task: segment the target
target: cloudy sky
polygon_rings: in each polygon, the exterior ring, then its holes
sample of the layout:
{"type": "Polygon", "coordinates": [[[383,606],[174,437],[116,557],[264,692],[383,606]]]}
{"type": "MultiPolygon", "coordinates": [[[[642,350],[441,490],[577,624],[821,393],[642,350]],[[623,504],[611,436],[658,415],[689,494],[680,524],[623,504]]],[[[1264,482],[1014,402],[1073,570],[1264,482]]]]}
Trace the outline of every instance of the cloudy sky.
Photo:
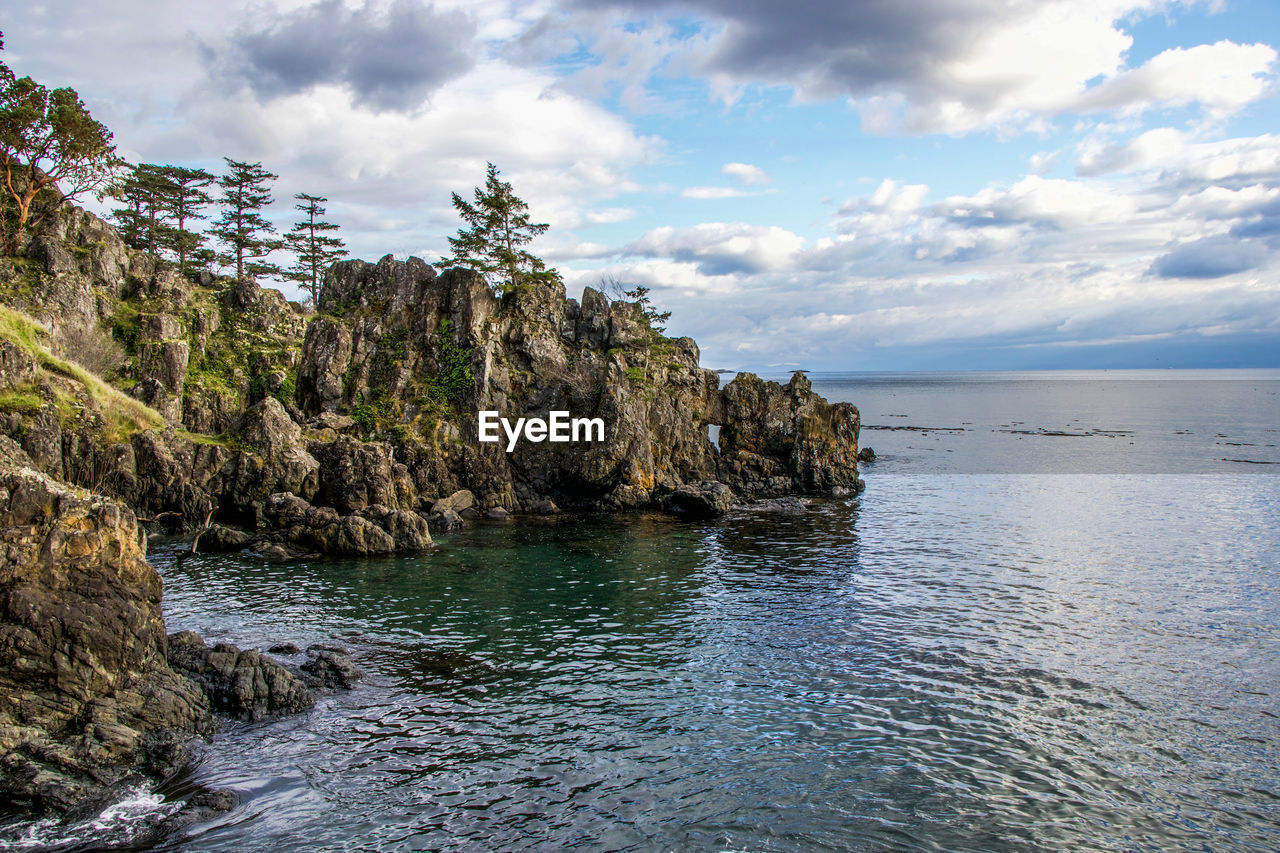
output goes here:
{"type": "Polygon", "coordinates": [[[571,296],[606,277],[651,286],[656,302],[674,312],[669,331],[698,339],[706,366],[763,370],[1250,366],[1280,366],[1280,58],[1280,4],[1272,0],[790,0],[332,0],[281,2],[34,1],[4,12],[5,59],[17,73],[76,88],[130,160],[220,167],[223,156],[260,161],[278,175],[274,219],[287,229],[295,191],[324,195],[355,256],[441,256],[459,225],[448,198],[483,181],[485,161],[493,161],[550,230],[535,248],[564,274],[571,296]]]}

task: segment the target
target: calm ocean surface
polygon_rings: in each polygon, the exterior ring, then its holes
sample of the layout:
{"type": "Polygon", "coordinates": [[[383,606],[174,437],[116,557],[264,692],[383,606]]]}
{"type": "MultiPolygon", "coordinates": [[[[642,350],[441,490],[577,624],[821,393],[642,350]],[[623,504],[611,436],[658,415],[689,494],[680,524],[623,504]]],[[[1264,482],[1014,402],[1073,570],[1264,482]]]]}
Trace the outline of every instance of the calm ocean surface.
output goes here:
{"type": "MultiPolygon", "coordinates": [[[[326,695],[312,713],[262,725],[228,724],[190,775],[161,794],[180,795],[194,783],[235,791],[236,810],[159,844],[164,850],[578,850],[1273,851],[1280,849],[1280,468],[1280,375],[1278,371],[1166,373],[813,375],[818,392],[860,405],[866,444],[879,452],[860,499],[820,502],[803,515],[737,514],[713,525],[649,515],[492,524],[442,539],[434,552],[416,559],[276,565],[210,556],[175,565],[170,551],[152,554],[165,580],[169,626],[248,646],[340,641],[369,675],[357,690],[326,695]]],[[[143,795],[100,821],[97,837],[126,837],[170,805],[143,795]]],[[[41,843],[84,836],[89,828],[38,826],[27,837],[41,843]]]]}

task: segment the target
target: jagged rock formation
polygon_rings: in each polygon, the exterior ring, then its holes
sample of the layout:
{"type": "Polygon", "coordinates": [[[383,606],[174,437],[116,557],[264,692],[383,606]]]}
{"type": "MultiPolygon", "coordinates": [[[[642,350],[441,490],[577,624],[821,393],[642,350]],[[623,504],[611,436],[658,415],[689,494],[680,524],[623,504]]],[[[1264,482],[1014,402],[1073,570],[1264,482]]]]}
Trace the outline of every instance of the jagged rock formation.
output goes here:
{"type": "Polygon", "coordinates": [[[184,631],[169,636],[168,662],[173,669],[197,684],[209,700],[213,710],[238,719],[254,721],[273,716],[295,713],[313,707],[314,697],[298,675],[256,650],[243,650],[231,644],[218,644],[210,649],[196,632],[184,631]]]}
{"type": "Polygon", "coordinates": [[[38,811],[64,808],[139,767],[162,773],[171,772],[186,759],[176,744],[190,734],[207,732],[212,724],[204,694],[167,666],[165,627],[160,611],[161,579],[143,558],[142,538],[132,513],[113,500],[70,489],[33,470],[13,442],[0,437],[0,791],[11,808],[38,811]]]}
{"type": "Polygon", "coordinates": [[[300,361],[296,398],[305,415],[360,412],[375,430],[397,436],[420,497],[426,498],[464,487],[474,492],[481,508],[533,511],[549,502],[559,506],[621,508],[681,504],[663,499],[691,484],[720,480],[741,496],[857,490],[857,410],[847,404],[830,405],[814,394],[802,374],[785,387],[744,373],[721,392],[716,374],[699,367],[697,345],[689,338],[670,340],[651,331],[638,305],[611,301],[587,287],[580,305],[556,285],[530,286],[498,299],[479,276],[456,268],[440,275],[416,257],[400,263],[388,256],[374,265],[355,260],[334,265],[325,279],[318,318],[308,327],[300,361]],[[502,445],[479,442],[476,412],[495,409],[508,417],[547,417],[551,410],[569,411],[573,417],[601,417],[606,425],[604,442],[564,444],[522,442],[509,454],[502,445]],[[721,452],[706,437],[709,424],[721,425],[721,452]]]}
{"type": "Polygon", "coordinates": [[[144,559],[145,537],[131,512],[117,501],[65,486],[32,469],[30,459],[10,439],[0,436],[0,804],[0,813],[62,811],[135,774],[168,777],[189,760],[185,744],[194,735],[208,736],[214,729],[214,713],[250,720],[305,710],[314,703],[313,688],[350,687],[361,675],[347,655],[328,650],[311,651],[300,669],[289,668],[258,652],[221,644],[210,648],[192,631],[167,636],[160,608],[162,579],[144,559]]]}
{"type": "MultiPolygon", "coordinates": [[[[112,230],[82,211],[70,210],[32,241],[27,258],[0,267],[0,296],[50,321],[72,317],[107,328],[131,349],[120,380],[170,422],[169,430],[107,436],[94,415],[94,400],[82,401],[86,416],[67,418],[66,391],[48,387],[48,376],[8,349],[0,350],[0,377],[25,394],[26,416],[5,422],[0,400],[0,430],[17,439],[45,473],[112,494],[168,529],[201,530],[209,519],[247,531],[246,545],[270,556],[377,553],[426,547],[431,535],[414,519],[425,518],[438,531],[464,524],[464,515],[436,503],[463,489],[474,495],[474,512],[553,512],[563,508],[664,508],[690,513],[689,495],[711,482],[728,486],[704,510],[719,514],[727,501],[788,494],[842,494],[858,490],[856,408],[823,402],[799,373],[785,387],[744,373],[721,390],[717,375],[700,367],[697,345],[689,338],[669,339],[651,330],[639,306],[586,289],[579,304],[555,284],[522,287],[500,299],[478,275],[458,269],[439,274],[421,259],[341,262],[328,271],[314,318],[252,282],[184,281],[157,259],[124,248],[112,230]],[[553,409],[605,422],[604,441],[586,443],[521,442],[508,454],[504,444],[479,442],[477,412],[494,409],[507,418],[546,417],[553,409]],[[707,438],[708,425],[720,426],[719,448],[707,438]],[[282,515],[281,493],[296,499],[282,515]]],[[[238,539],[218,532],[207,546],[228,547],[238,539]]]]}

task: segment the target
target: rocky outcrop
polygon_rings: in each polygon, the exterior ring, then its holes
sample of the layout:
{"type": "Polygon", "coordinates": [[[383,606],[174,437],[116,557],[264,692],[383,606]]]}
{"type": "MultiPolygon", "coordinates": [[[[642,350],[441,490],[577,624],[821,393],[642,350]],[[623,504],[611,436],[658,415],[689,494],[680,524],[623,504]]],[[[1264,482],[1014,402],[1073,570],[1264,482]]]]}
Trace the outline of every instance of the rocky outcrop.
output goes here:
{"type": "MultiPolygon", "coordinates": [[[[440,274],[422,259],[338,262],[326,274],[316,315],[309,319],[275,291],[229,279],[186,280],[151,255],[126,249],[111,229],[84,212],[67,212],[32,240],[26,260],[9,271],[12,294],[0,280],[0,297],[58,322],[50,312],[97,323],[131,347],[120,380],[136,379],[132,394],[161,412],[172,428],[111,437],[84,417],[71,424],[55,388],[20,418],[0,412],[0,429],[17,438],[43,472],[119,497],[160,529],[203,530],[210,518],[279,553],[371,553],[424,547],[420,519],[438,532],[453,529],[474,517],[580,509],[666,508],[681,514],[700,513],[694,495],[713,496],[707,512],[718,512],[723,502],[789,494],[846,494],[858,490],[856,408],[823,402],[800,374],[783,386],[743,373],[722,390],[716,374],[701,368],[696,343],[655,333],[638,304],[611,300],[591,287],[572,300],[558,283],[526,285],[500,296],[476,273],[455,268],[440,274]],[[519,441],[513,449],[479,440],[478,411],[492,410],[509,419],[546,418],[555,410],[605,425],[599,440],[570,443],[519,441]],[[284,492],[311,507],[306,524],[274,529],[267,501],[284,492]],[[472,496],[469,508],[446,505],[458,492],[472,496]],[[711,425],[719,426],[718,447],[707,438],[711,425]],[[716,482],[729,487],[708,492],[703,484],[716,482]]],[[[28,388],[33,371],[21,350],[0,349],[0,383],[28,388]]],[[[238,538],[217,533],[207,547],[233,547],[238,538]]]]}
{"type": "Polygon", "coordinates": [[[223,512],[233,518],[248,518],[258,523],[263,503],[272,493],[287,492],[308,500],[316,494],[320,483],[320,464],[306,449],[302,441],[302,429],[289,416],[280,402],[268,396],[245,413],[240,429],[243,445],[229,461],[223,472],[223,512]]]}
{"type": "Polygon", "coordinates": [[[860,421],[857,409],[848,403],[830,404],[814,393],[805,374],[796,372],[785,387],[749,374],[739,374],[722,392],[724,419],[720,432],[719,478],[743,495],[818,494],[847,494],[862,487],[857,468],[860,421]]]}
{"type": "MultiPolygon", "coordinates": [[[[305,710],[314,703],[313,689],[354,684],[360,673],[347,656],[334,652],[312,652],[302,669],[292,669],[257,652],[223,644],[210,648],[192,631],[166,636],[160,605],[163,582],[144,558],[145,538],[132,512],[118,502],[61,484],[34,469],[31,459],[11,440],[0,435],[0,792],[1,812],[56,812],[109,795],[112,786],[137,773],[166,778],[188,761],[187,740],[213,732],[215,713],[250,720],[305,710]]],[[[425,520],[415,514],[408,522],[389,510],[379,520],[394,532],[373,526],[386,541],[384,550],[428,539],[425,520]]]]}
{"type": "Polygon", "coordinates": [[[578,304],[557,284],[527,286],[498,299],[478,275],[457,269],[440,275],[416,257],[400,263],[388,256],[375,264],[353,261],[336,264],[326,276],[319,307],[333,314],[319,317],[308,328],[299,364],[297,401],[306,414],[352,413],[362,417],[369,435],[393,438],[400,462],[392,463],[389,443],[381,461],[354,439],[311,443],[308,450],[321,461],[322,486],[315,502],[353,513],[365,502],[407,508],[405,488],[392,495],[390,466],[402,465],[440,530],[456,523],[439,500],[462,488],[474,494],[476,510],[546,511],[548,507],[592,508],[683,507],[688,486],[719,480],[730,487],[732,496],[856,491],[857,411],[846,404],[831,406],[813,394],[802,374],[783,386],[743,374],[722,391],[715,373],[702,369],[693,340],[664,338],[651,330],[638,304],[611,301],[589,287],[578,304]],[[502,445],[480,443],[476,413],[493,409],[509,419],[547,417],[554,409],[604,421],[604,440],[571,444],[521,442],[508,454],[502,445]],[[720,451],[706,437],[710,424],[721,425],[720,451]],[[361,496],[366,482],[375,484],[376,496],[361,496]]]}
{"type": "Polygon", "coordinates": [[[351,514],[373,505],[379,505],[406,510],[416,509],[418,504],[416,488],[406,465],[395,462],[393,447],[381,442],[365,442],[344,436],[330,442],[311,442],[308,446],[321,465],[316,500],[318,504],[332,507],[342,514],[351,514]]]}
{"type": "Polygon", "coordinates": [[[234,718],[251,721],[308,710],[314,703],[314,697],[299,677],[279,663],[255,650],[242,650],[232,644],[218,644],[210,649],[196,632],[184,631],[169,636],[168,661],[171,667],[197,684],[208,698],[213,710],[234,718]]]}
{"type": "Polygon", "coordinates": [[[346,653],[340,650],[313,645],[307,651],[309,659],[300,666],[301,672],[319,687],[351,689],[364,676],[346,653]]]}
{"type": "Polygon", "coordinates": [[[722,482],[709,481],[692,485],[682,485],[663,498],[662,508],[674,514],[701,519],[718,517],[727,513],[732,506],[734,496],[732,490],[722,482]]]}
{"type": "Polygon", "coordinates": [[[290,492],[272,494],[263,504],[261,529],[255,534],[215,524],[198,539],[198,549],[205,552],[248,551],[274,560],[305,556],[371,556],[425,551],[432,543],[429,521],[415,511],[398,510],[379,504],[362,507],[358,512],[344,515],[329,507],[316,507],[290,492]]]}
{"type": "Polygon", "coordinates": [[[161,579],[143,558],[142,538],[132,512],[113,500],[70,489],[33,470],[10,440],[0,438],[0,587],[0,797],[14,809],[37,812],[66,807],[138,769],[171,773],[186,757],[177,744],[193,733],[207,732],[211,724],[207,699],[194,685],[172,671],[166,661],[167,642],[160,610],[161,579]]]}

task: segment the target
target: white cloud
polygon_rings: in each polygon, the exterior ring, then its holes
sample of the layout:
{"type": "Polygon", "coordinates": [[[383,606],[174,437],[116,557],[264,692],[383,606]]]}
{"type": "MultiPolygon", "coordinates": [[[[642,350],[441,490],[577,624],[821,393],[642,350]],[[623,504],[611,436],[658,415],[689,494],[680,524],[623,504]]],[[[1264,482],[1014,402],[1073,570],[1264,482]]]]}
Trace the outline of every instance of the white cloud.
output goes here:
{"type": "Polygon", "coordinates": [[[1213,117],[1229,115],[1267,93],[1274,83],[1267,76],[1276,62],[1276,50],[1265,44],[1240,45],[1224,40],[1211,45],[1200,45],[1189,48],[1172,48],[1157,55],[1138,68],[1121,73],[1088,90],[1068,108],[1076,113],[1115,109],[1130,111],[1159,106],[1179,106],[1197,102],[1213,117]]]}
{"type": "Polygon", "coordinates": [[[749,191],[732,187],[708,186],[697,186],[684,189],[681,193],[681,197],[697,200],[719,200],[754,195],[749,191]]]}
{"type": "Polygon", "coordinates": [[[721,173],[735,178],[745,185],[755,185],[766,184],[770,182],[770,177],[764,170],[757,166],[739,162],[730,162],[721,167],[721,173]]]}
{"type": "Polygon", "coordinates": [[[1087,182],[1047,178],[1031,174],[1008,188],[987,188],[972,196],[947,198],[936,207],[939,213],[952,219],[977,223],[1028,223],[1063,228],[1072,228],[1091,224],[1129,222],[1138,209],[1139,203],[1135,197],[1087,182]]]}
{"type": "Polygon", "coordinates": [[[1147,132],[1128,142],[1104,146],[1089,144],[1084,146],[1077,161],[1077,173],[1087,177],[1122,172],[1153,171],[1165,181],[1183,181],[1199,184],[1223,183],[1237,185],[1280,180],[1280,135],[1270,134],[1197,143],[1190,134],[1173,128],[1159,128],[1147,132]]]}
{"type": "Polygon", "coordinates": [[[740,223],[726,223],[712,222],[679,229],[667,226],[651,230],[623,248],[625,253],[645,257],[670,258],[683,263],[695,263],[700,272],[707,275],[748,274],[779,270],[785,267],[806,242],[802,237],[776,226],[757,226],[740,223]]]}

